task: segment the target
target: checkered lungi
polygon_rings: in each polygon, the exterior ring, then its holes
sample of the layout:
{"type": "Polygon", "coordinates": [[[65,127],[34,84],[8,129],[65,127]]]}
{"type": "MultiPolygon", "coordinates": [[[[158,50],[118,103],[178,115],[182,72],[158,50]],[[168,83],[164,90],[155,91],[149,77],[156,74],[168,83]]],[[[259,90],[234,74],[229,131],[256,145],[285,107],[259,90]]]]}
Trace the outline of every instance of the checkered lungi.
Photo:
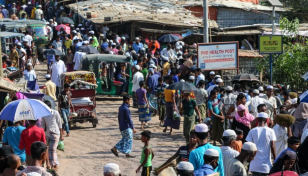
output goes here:
{"type": "Polygon", "coordinates": [[[49,164],[52,166],[57,166],[55,165],[59,166],[59,162],[57,156],[57,148],[59,141],[60,135],[50,132],[49,135],[49,137],[47,137],[48,153],[49,164]]]}

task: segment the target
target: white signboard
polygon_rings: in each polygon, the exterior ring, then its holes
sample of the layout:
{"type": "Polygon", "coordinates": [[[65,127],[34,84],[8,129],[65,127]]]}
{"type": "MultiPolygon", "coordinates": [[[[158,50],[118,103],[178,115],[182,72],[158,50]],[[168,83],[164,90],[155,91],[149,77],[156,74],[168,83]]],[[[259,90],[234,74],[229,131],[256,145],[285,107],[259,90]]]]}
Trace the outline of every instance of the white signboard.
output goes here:
{"type": "Polygon", "coordinates": [[[219,70],[234,69],[238,69],[238,42],[228,42],[224,43],[204,43],[198,44],[198,68],[200,68],[203,70],[219,70]]]}

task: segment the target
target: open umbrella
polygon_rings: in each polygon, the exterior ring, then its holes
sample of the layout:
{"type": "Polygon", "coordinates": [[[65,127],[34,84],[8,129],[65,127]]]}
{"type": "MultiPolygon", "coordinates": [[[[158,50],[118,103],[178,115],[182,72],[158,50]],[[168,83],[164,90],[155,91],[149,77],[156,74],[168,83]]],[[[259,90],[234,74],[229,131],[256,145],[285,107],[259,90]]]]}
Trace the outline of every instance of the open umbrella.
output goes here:
{"type": "Polygon", "coordinates": [[[85,45],[78,48],[78,50],[82,52],[84,52],[88,54],[96,54],[100,52],[95,48],[89,45],[85,45]]]}
{"type": "Polygon", "coordinates": [[[55,109],[56,105],[55,101],[54,100],[51,96],[45,95],[42,100],[43,102],[48,101],[51,103],[51,108],[54,109],[55,109]]]}
{"type": "Polygon", "coordinates": [[[158,39],[158,41],[167,43],[170,42],[174,42],[179,40],[181,38],[177,36],[172,34],[166,34],[162,36],[158,39]]]}
{"type": "Polygon", "coordinates": [[[14,122],[22,120],[37,120],[43,117],[46,117],[51,115],[50,108],[47,106],[42,102],[38,100],[30,99],[21,99],[19,100],[13,101],[6,105],[0,113],[0,120],[6,120],[14,122]]]}
{"type": "Polygon", "coordinates": [[[251,74],[242,74],[235,76],[232,80],[232,82],[236,82],[247,81],[251,82],[255,81],[260,82],[259,80],[255,75],[251,74]]]}
{"type": "Polygon", "coordinates": [[[74,21],[71,19],[67,17],[61,17],[57,19],[58,24],[59,23],[63,22],[61,23],[68,24],[66,23],[70,24],[74,24],[74,21]]]}
{"type": "Polygon", "coordinates": [[[47,49],[42,53],[45,55],[63,55],[63,54],[60,50],[54,49],[47,49]]]}
{"type": "Polygon", "coordinates": [[[166,89],[177,90],[197,90],[197,88],[193,85],[189,83],[185,82],[178,82],[173,84],[172,84],[166,89]]]}
{"type": "Polygon", "coordinates": [[[61,28],[63,28],[66,33],[67,31],[67,34],[70,34],[70,27],[63,24],[61,24],[57,26],[54,28],[58,31],[60,31],[61,28]]]}
{"type": "Polygon", "coordinates": [[[283,172],[279,172],[269,175],[270,176],[298,176],[298,174],[296,172],[292,171],[281,171],[283,172]]]}

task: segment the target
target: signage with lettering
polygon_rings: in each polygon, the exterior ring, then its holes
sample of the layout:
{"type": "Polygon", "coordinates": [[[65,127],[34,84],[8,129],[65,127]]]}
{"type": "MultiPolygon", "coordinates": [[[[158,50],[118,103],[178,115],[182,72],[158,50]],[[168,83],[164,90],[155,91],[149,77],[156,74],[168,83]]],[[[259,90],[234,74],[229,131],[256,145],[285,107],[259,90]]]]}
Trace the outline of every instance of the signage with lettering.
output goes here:
{"type": "Polygon", "coordinates": [[[283,40],[282,35],[261,35],[263,36],[259,36],[259,50],[260,54],[279,54],[283,53],[283,40]]]}
{"type": "Polygon", "coordinates": [[[226,42],[222,43],[202,43],[198,44],[198,68],[200,68],[203,70],[219,70],[234,69],[238,69],[238,42],[226,42]]]}

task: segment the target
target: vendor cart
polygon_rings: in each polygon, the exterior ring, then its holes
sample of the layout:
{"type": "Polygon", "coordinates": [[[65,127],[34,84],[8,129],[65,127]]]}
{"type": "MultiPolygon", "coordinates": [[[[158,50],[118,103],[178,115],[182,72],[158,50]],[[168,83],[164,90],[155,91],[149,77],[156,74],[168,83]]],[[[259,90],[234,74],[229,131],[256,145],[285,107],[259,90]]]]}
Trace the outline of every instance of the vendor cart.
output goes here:
{"type": "Polygon", "coordinates": [[[85,71],[73,71],[75,72],[71,72],[63,73],[61,76],[61,87],[63,88],[65,83],[66,83],[70,84],[71,90],[70,90],[72,95],[71,98],[72,105],[70,108],[69,126],[71,127],[72,124],[76,124],[76,122],[82,123],[85,122],[91,122],[93,127],[95,128],[98,123],[96,111],[96,104],[95,93],[97,85],[96,84],[95,74],[93,72],[85,71]],[[73,116],[73,110],[77,115],[78,116],[73,116]]]}

